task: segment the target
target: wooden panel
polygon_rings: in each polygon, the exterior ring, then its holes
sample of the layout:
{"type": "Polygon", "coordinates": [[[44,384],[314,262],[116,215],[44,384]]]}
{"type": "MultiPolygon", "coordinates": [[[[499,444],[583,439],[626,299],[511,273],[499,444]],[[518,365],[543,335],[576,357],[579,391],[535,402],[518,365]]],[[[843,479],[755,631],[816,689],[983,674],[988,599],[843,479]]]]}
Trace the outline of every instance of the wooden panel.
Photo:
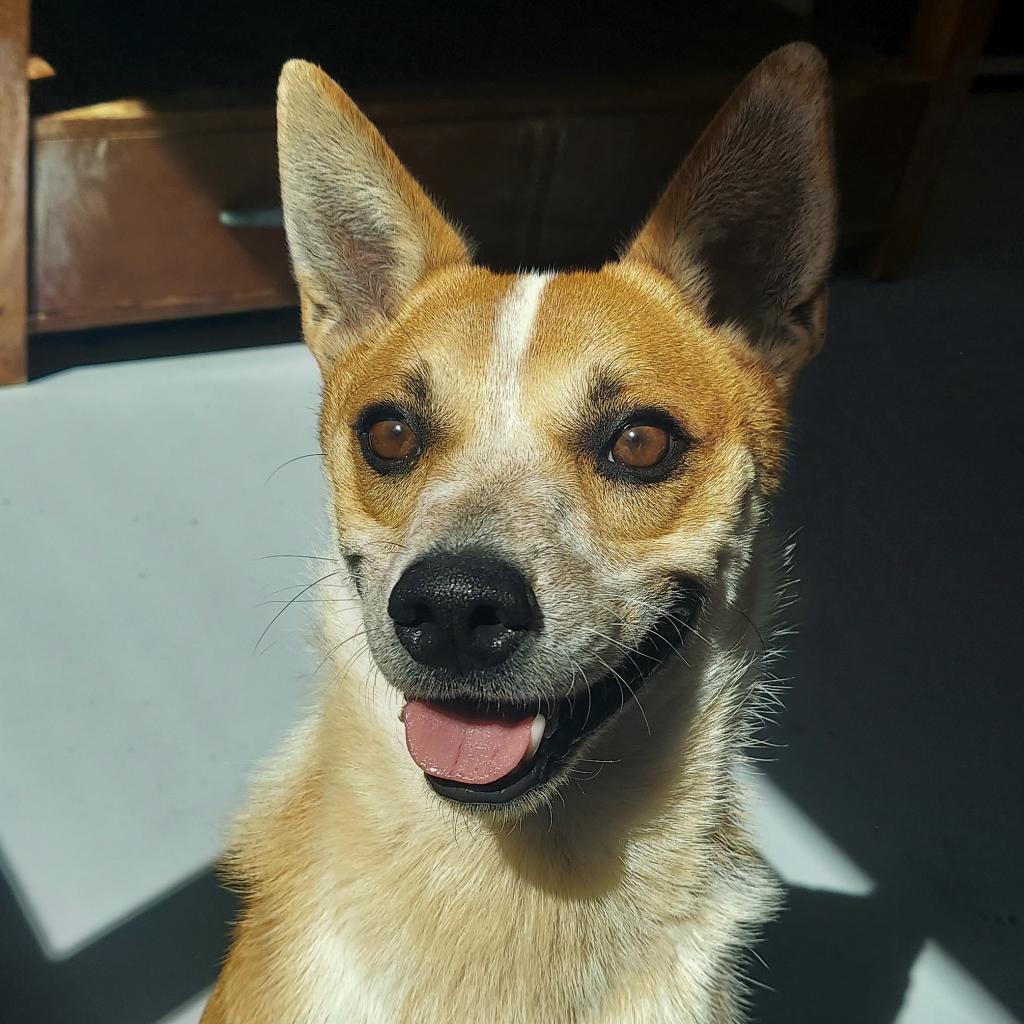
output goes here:
{"type": "Polygon", "coordinates": [[[928,90],[926,81],[915,79],[902,82],[880,81],[860,89],[838,92],[836,99],[836,150],[840,205],[840,224],[843,238],[871,236],[877,242],[898,189],[909,152],[927,100],[928,90]]]}
{"type": "Polygon", "coordinates": [[[536,247],[546,265],[593,266],[614,258],[618,250],[639,227],[689,149],[714,112],[716,104],[677,110],[559,119],[553,126],[549,179],[536,247]]]}
{"type": "Polygon", "coordinates": [[[26,260],[28,148],[27,135],[28,102],[26,82],[28,46],[29,0],[0,0],[0,384],[22,381],[26,375],[26,260]]]}
{"type": "Polygon", "coordinates": [[[38,138],[35,145],[35,184],[33,200],[32,325],[39,331],[288,305],[295,300],[281,231],[224,227],[217,218],[222,209],[277,206],[276,160],[272,130],[235,131],[38,138]]]}
{"type": "Polygon", "coordinates": [[[381,125],[383,133],[405,164],[450,217],[476,244],[477,261],[496,269],[514,270],[531,260],[529,226],[538,202],[540,184],[539,173],[547,124],[541,119],[530,119],[381,125]]]}
{"type": "Polygon", "coordinates": [[[975,69],[992,21],[996,0],[922,0],[909,48],[909,58],[912,65],[933,78],[928,104],[919,122],[883,238],[873,261],[872,272],[878,278],[894,278],[905,274],[912,264],[939,168],[968,95],[975,69]]]}

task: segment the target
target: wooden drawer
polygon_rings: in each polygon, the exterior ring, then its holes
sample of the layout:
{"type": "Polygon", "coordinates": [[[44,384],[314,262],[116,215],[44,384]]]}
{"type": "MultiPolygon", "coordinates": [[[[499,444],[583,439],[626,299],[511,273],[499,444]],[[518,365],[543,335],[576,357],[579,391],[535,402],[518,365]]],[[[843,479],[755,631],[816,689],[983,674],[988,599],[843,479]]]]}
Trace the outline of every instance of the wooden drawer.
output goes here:
{"type": "Polygon", "coordinates": [[[227,227],[218,220],[221,210],[278,206],[273,120],[267,112],[166,116],[135,103],[121,103],[39,119],[34,126],[30,294],[31,326],[36,330],[52,330],[287,305],[295,301],[282,232],[227,227]]]}

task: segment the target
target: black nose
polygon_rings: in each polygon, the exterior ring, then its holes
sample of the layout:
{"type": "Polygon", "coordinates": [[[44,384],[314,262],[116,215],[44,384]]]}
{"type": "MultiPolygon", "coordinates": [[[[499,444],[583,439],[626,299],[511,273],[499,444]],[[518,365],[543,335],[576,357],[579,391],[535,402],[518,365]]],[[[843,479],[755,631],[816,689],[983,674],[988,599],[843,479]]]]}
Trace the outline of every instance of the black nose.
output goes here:
{"type": "Polygon", "coordinates": [[[461,673],[494,667],[506,660],[528,632],[539,630],[540,620],[536,599],[528,582],[515,567],[497,558],[477,553],[442,554],[426,557],[407,568],[391,592],[388,607],[398,638],[416,662],[461,673]]]}

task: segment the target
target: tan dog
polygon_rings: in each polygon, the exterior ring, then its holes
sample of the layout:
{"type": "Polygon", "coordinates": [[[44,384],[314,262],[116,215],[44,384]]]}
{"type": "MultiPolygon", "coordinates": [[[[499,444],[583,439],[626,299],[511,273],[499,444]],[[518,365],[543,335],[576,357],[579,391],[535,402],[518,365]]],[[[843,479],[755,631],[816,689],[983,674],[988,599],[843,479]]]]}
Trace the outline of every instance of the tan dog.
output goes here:
{"type": "Polygon", "coordinates": [[[779,487],[788,399],[797,371],[822,345],[835,207],[828,83],[823,59],[799,43],[772,54],[745,80],[701,139],[623,258],[594,273],[498,275],[471,264],[469,246],[436,209],[348,97],[319,69],[298,61],[284,67],[278,99],[283,205],[308,342],[324,375],[321,439],[332,504],[338,600],[324,605],[325,676],[320,709],[297,733],[240,822],[229,863],[246,896],[233,947],[203,1020],[208,1024],[552,1024],[734,1022],[742,1015],[742,952],[777,905],[777,886],[750,841],[738,768],[766,696],[756,630],[760,596],[774,589],[760,536],[769,500],[779,487]]]}

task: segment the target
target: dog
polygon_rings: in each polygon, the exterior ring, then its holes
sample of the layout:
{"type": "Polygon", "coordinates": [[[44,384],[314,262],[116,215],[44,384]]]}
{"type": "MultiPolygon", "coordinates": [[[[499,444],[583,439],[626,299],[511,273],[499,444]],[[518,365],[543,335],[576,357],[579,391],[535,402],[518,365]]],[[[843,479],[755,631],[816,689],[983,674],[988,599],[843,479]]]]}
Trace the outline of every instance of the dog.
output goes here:
{"type": "Polygon", "coordinates": [[[788,404],[799,370],[822,346],[837,215],[829,85],[824,58],[800,42],[772,53],[743,81],[704,133],[620,259],[592,272],[498,274],[472,263],[470,245],[431,201],[349,97],[318,67],[296,60],[283,67],[278,97],[280,171],[286,232],[300,296],[304,337],[323,374],[320,432],[333,536],[322,630],[324,669],[319,705],[259,783],[234,835],[226,864],[245,906],[203,1022],[210,1024],[730,1024],[744,1018],[744,955],[780,902],[778,885],[750,838],[741,768],[770,694],[757,625],[769,623],[778,565],[766,520],[783,471],[788,404]]]}

